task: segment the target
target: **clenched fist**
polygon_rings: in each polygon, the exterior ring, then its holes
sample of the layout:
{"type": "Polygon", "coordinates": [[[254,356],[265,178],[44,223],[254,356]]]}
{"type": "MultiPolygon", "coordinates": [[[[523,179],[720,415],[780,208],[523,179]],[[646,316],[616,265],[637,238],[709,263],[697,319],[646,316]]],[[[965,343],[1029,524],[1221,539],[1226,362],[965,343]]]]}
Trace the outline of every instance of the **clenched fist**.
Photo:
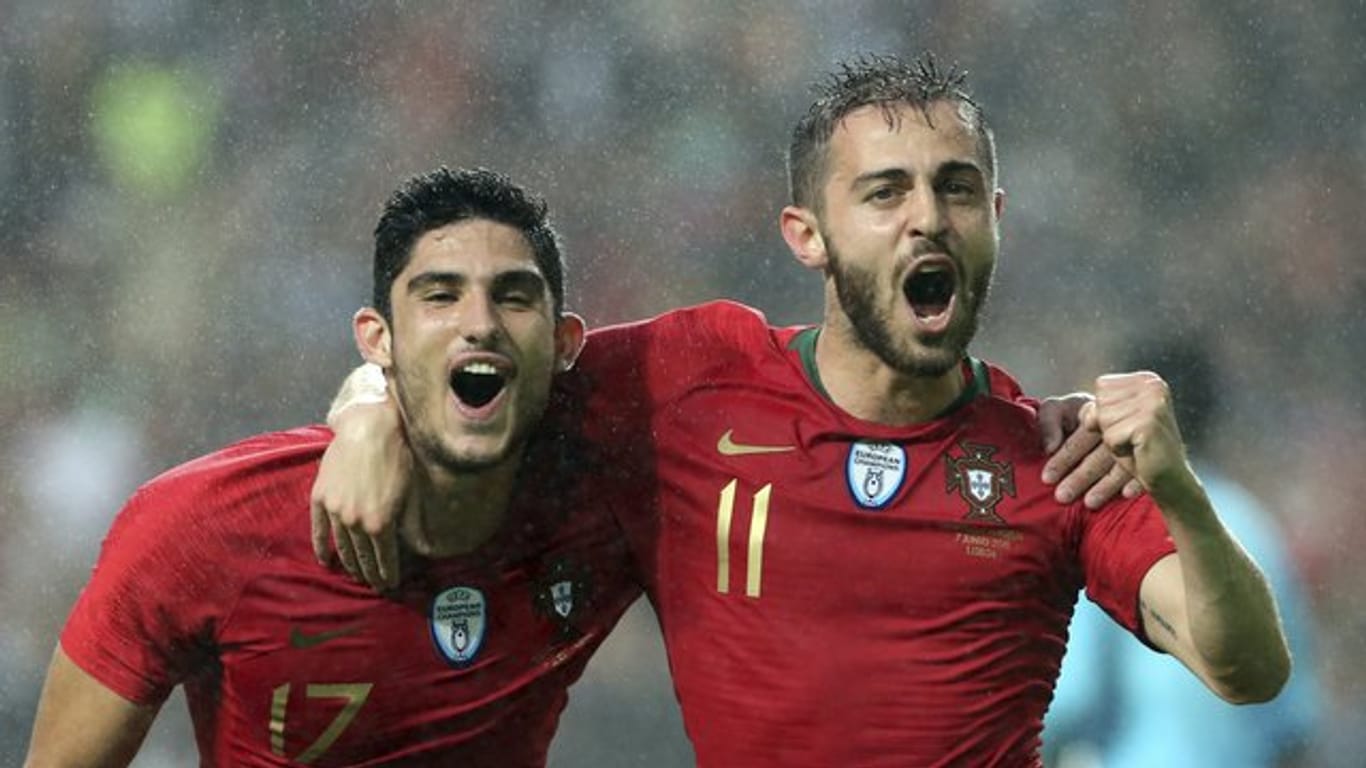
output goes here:
{"type": "Polygon", "coordinates": [[[1081,412],[1082,427],[1099,432],[1104,442],[1124,468],[1141,482],[1160,506],[1164,500],[1178,501],[1198,487],[1198,483],[1187,461],[1184,446],[1174,412],[1171,394],[1166,382],[1155,373],[1142,371],[1132,373],[1104,375],[1095,380],[1095,402],[1086,405],[1081,412]]]}

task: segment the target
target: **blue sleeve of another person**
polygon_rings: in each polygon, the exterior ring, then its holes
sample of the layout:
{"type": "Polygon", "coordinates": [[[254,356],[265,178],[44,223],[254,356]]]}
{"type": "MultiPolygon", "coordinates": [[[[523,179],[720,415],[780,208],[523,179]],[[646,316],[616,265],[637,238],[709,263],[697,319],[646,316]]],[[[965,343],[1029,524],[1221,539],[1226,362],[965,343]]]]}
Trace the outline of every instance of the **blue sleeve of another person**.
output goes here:
{"type": "Polygon", "coordinates": [[[1080,601],[1072,625],[1067,652],[1053,702],[1045,722],[1044,745],[1050,763],[1065,749],[1087,748],[1107,766],[1275,766],[1280,755],[1310,741],[1319,722],[1321,698],[1314,653],[1314,633],[1304,593],[1274,521],[1249,493],[1205,468],[1200,473],[1212,502],[1226,525],[1260,565],[1274,591],[1294,659],[1294,673],[1277,699],[1262,705],[1232,706],[1221,701],[1175,659],[1151,651],[1115,624],[1089,601],[1080,601]]]}

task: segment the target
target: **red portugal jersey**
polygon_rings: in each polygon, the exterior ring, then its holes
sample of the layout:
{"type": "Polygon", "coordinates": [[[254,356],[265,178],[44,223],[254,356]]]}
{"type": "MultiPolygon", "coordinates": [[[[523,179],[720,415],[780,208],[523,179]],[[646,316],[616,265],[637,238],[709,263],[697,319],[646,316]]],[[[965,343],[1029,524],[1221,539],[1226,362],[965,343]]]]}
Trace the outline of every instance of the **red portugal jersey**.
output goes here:
{"type": "Polygon", "coordinates": [[[138,703],[159,703],[177,683],[185,685],[203,765],[341,765],[542,766],[571,682],[637,593],[624,542],[601,489],[583,490],[546,451],[531,450],[509,518],[493,542],[469,557],[405,563],[401,588],[385,596],[315,563],[309,536],[309,495],[319,459],[331,436],[324,428],[308,428],[256,437],[170,471],[139,490],[115,521],[93,574],[62,633],[61,646],[75,663],[122,697],[138,703]]]}
{"type": "Polygon", "coordinates": [[[968,390],[943,418],[910,427],[887,427],[848,416],[823,396],[813,362],[816,329],[773,329],[753,310],[730,303],[715,303],[596,333],[579,363],[596,441],[613,452],[617,484],[636,483],[641,502],[622,520],[650,579],[647,587],[659,615],[683,717],[701,767],[1037,765],[1042,723],[1063,653],[1069,619],[1080,588],[1135,633],[1140,578],[1173,547],[1156,509],[1147,498],[1114,503],[1099,512],[1058,504],[1039,478],[1045,458],[1033,408],[1006,373],[976,361],[965,361],[968,390]]]}

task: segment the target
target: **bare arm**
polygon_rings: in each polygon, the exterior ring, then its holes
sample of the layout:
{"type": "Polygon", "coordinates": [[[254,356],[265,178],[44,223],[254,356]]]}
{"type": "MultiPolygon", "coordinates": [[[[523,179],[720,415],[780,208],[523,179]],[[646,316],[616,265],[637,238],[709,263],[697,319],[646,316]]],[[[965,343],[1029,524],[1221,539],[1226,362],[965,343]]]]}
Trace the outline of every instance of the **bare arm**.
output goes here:
{"type": "Polygon", "coordinates": [[[136,753],[157,713],[160,706],[138,705],[123,699],[80,668],[58,647],[54,654],[42,692],[25,768],[102,768],[128,765],[136,753]]]}
{"type": "Polygon", "coordinates": [[[376,365],[368,364],[356,368],[347,378],[329,410],[328,421],[336,436],[325,452],[310,496],[314,551],[324,565],[330,561],[332,539],[346,572],[380,590],[397,586],[400,577],[395,523],[405,495],[412,462],[397,409],[387,395],[384,375],[376,365]]]}
{"type": "Polygon", "coordinates": [[[1145,633],[1156,646],[1180,659],[1216,694],[1233,703],[1261,702],[1274,698],[1289,677],[1291,661],[1273,597],[1260,570],[1222,524],[1186,459],[1166,384],[1154,374],[1144,372],[1102,377],[1097,381],[1097,404],[1083,415],[1086,426],[1100,431],[1121,462],[1142,482],[1161,512],[1178,551],[1157,562],[1145,575],[1140,588],[1141,614],[1145,633]]]}

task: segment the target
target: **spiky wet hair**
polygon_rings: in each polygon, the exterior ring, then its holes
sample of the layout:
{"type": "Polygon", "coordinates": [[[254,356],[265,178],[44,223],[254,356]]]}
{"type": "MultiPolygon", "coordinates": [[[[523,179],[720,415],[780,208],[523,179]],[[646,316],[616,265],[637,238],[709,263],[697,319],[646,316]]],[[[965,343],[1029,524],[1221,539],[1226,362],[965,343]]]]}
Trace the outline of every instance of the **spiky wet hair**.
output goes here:
{"type": "Polygon", "coordinates": [[[841,62],[814,87],[816,98],[795,127],[788,155],[789,186],[792,204],[819,210],[821,202],[820,189],[827,171],[829,143],[838,124],[853,111],[871,105],[880,107],[890,125],[896,122],[898,109],[908,106],[918,110],[929,120],[929,105],[941,101],[956,104],[977,135],[978,149],[989,183],[994,183],[996,168],[995,140],[982,109],[969,93],[966,72],[953,65],[943,68],[932,53],[927,52],[910,62],[894,55],[863,55],[841,62]]]}
{"type": "Polygon", "coordinates": [[[552,297],[555,316],[559,318],[564,306],[564,264],[558,236],[549,221],[546,203],[541,197],[514,182],[505,175],[483,168],[453,170],[443,166],[408,178],[389,198],[374,232],[373,306],[392,321],[390,295],[393,282],[406,265],[418,240],[427,232],[464,220],[484,219],[508,225],[520,231],[531,247],[536,264],[547,284],[552,297]]]}

